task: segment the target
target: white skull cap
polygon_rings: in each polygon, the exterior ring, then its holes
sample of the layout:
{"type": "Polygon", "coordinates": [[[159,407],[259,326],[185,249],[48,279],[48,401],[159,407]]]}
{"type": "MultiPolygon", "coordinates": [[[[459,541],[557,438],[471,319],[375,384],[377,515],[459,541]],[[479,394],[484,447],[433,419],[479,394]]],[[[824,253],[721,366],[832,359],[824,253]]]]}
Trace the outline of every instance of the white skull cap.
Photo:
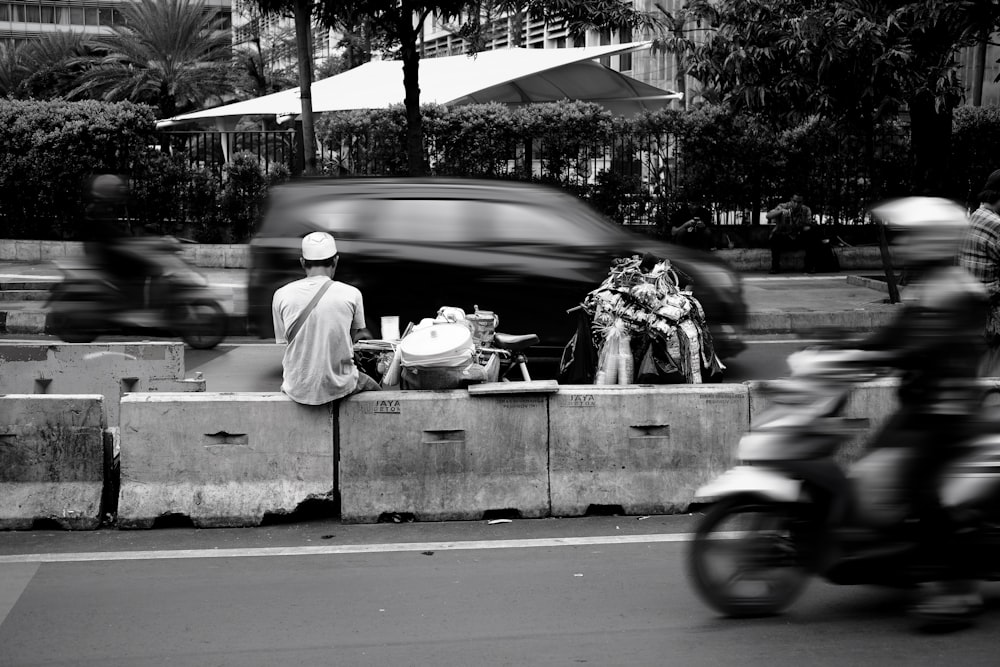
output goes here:
{"type": "Polygon", "coordinates": [[[335,240],[333,236],[326,232],[312,232],[304,237],[302,241],[302,255],[303,259],[311,261],[328,259],[334,257],[338,252],[335,240]]]}

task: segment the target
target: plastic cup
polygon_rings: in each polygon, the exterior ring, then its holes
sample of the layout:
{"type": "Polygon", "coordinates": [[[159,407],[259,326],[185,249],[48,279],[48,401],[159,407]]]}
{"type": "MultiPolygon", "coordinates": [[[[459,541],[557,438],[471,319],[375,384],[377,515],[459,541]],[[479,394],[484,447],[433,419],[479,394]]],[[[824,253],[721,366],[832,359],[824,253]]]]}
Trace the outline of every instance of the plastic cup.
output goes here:
{"type": "Polygon", "coordinates": [[[399,316],[381,316],[381,339],[389,341],[397,341],[400,339],[399,320],[399,316]]]}

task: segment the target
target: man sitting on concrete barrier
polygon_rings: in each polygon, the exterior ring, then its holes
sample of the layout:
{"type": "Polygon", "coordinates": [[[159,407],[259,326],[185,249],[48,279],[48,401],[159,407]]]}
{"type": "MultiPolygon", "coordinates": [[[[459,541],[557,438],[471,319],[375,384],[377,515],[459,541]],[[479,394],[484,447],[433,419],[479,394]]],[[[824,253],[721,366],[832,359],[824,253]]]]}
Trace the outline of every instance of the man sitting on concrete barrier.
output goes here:
{"type": "Polygon", "coordinates": [[[339,258],[334,237],[326,232],[313,232],[303,238],[301,264],[307,276],[279,288],[274,294],[272,308],[276,343],[288,343],[282,359],[283,373],[282,391],[296,402],[309,405],[323,405],[360,391],[380,389],[378,383],[357,368],[353,358],[353,342],[371,336],[365,327],[363,299],[359,289],[333,279],[339,258]]]}

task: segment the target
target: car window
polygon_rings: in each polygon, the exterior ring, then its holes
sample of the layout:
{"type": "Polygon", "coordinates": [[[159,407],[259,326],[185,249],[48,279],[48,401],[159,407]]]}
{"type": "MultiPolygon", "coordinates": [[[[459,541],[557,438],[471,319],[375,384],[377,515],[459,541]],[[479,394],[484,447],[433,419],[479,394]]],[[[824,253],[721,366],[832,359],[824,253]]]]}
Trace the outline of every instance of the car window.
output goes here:
{"type": "Polygon", "coordinates": [[[476,202],[489,204],[489,214],[484,214],[483,218],[488,221],[483,230],[485,240],[507,243],[520,243],[529,242],[548,245],[581,244],[598,244],[602,241],[594,233],[594,228],[590,225],[578,224],[555,208],[542,206],[503,202],[476,202]]]}
{"type": "Polygon", "coordinates": [[[369,226],[377,213],[370,207],[371,201],[354,199],[340,199],[338,200],[327,200],[299,208],[295,213],[308,223],[315,230],[327,231],[334,235],[355,232],[369,226]]]}
{"type": "Polygon", "coordinates": [[[478,222],[477,202],[455,199],[388,199],[368,201],[374,215],[372,226],[379,238],[390,240],[404,240],[420,243],[464,243],[482,240],[478,222]]]}

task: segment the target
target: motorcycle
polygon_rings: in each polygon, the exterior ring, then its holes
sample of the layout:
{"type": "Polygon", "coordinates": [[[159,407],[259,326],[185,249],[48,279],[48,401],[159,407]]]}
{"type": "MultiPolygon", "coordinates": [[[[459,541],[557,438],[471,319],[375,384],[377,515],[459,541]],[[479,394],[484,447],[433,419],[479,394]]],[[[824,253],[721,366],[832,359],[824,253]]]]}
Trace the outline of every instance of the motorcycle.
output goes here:
{"type": "MultiPolygon", "coordinates": [[[[895,505],[881,504],[872,481],[897,469],[906,448],[884,448],[849,465],[839,464],[834,455],[859,429],[843,413],[853,386],[879,376],[879,353],[850,350],[805,350],[790,356],[791,376],[763,385],[768,403],[738,445],[739,464],[697,491],[691,508],[704,511],[689,547],[687,564],[694,589],[706,604],[726,617],[770,616],[788,608],[802,593],[813,576],[838,585],[876,585],[908,589],[930,579],[913,516],[903,516],[895,505]]],[[[952,517],[962,517],[961,546],[975,556],[971,580],[1000,581],[1000,417],[985,406],[941,477],[939,498],[952,517]]]]}
{"type": "Polygon", "coordinates": [[[206,278],[187,263],[181,255],[181,244],[175,238],[166,237],[134,240],[144,257],[156,270],[136,285],[121,285],[92,261],[56,262],[64,279],[52,287],[48,301],[47,330],[68,343],[89,343],[101,335],[136,329],[152,329],[178,335],[191,347],[197,349],[211,349],[224,340],[228,326],[228,316],[220,303],[213,297],[206,278]]]}

